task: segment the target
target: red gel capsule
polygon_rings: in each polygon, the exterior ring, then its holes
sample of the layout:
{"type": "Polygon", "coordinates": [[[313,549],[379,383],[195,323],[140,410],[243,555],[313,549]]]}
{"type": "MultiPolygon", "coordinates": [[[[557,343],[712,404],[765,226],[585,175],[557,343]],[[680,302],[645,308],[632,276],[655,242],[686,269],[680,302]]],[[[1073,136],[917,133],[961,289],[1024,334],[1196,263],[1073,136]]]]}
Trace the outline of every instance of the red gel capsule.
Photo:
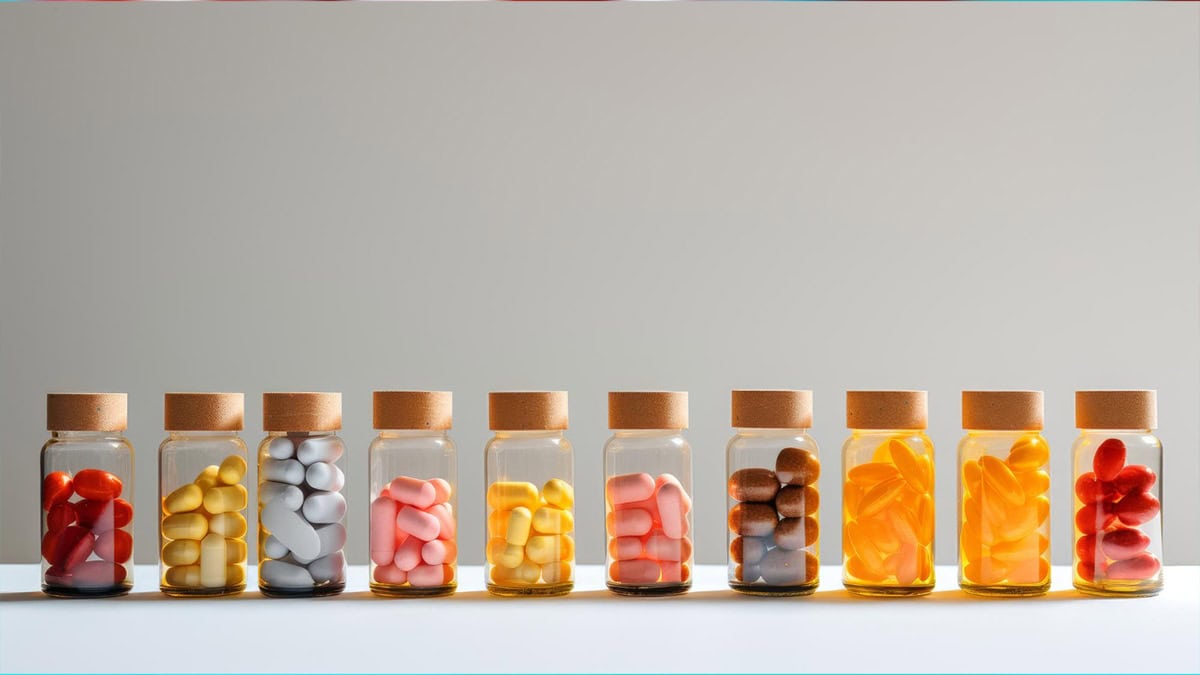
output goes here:
{"type": "Polygon", "coordinates": [[[1140,525],[1153,519],[1160,512],[1160,501],[1153,495],[1146,492],[1139,492],[1127,495],[1116,504],[1115,509],[1117,517],[1126,525],[1140,525]]]}
{"type": "Polygon", "coordinates": [[[131,522],[133,513],[131,504],[123,499],[109,501],[84,500],[76,503],[77,518],[80,524],[91,529],[96,532],[101,532],[124,527],[131,522]]]}
{"type": "Polygon", "coordinates": [[[72,525],[57,533],[48,533],[43,540],[43,557],[53,566],[60,566],[69,571],[75,566],[87,559],[92,552],[95,539],[94,535],[86,529],[76,525],[72,525]]]}
{"type": "Polygon", "coordinates": [[[1105,556],[1113,560],[1124,560],[1134,557],[1146,549],[1150,542],[1150,538],[1138,529],[1123,528],[1101,535],[1100,546],[1105,556]]]}
{"type": "Polygon", "coordinates": [[[1076,542],[1075,550],[1078,561],[1090,566],[1094,563],[1096,555],[1097,536],[1094,534],[1088,534],[1080,537],[1076,542]]]}
{"type": "Polygon", "coordinates": [[[132,536],[126,531],[118,529],[104,532],[96,539],[94,549],[95,553],[104,560],[117,563],[125,563],[130,559],[132,548],[132,536]]]}
{"type": "Polygon", "coordinates": [[[1144,465],[1128,465],[1120,471],[1113,482],[1117,491],[1122,495],[1139,492],[1147,492],[1156,481],[1156,476],[1150,468],[1144,465]]]}
{"type": "Polygon", "coordinates": [[[1097,502],[1115,495],[1117,490],[1112,482],[1106,483],[1097,480],[1095,472],[1088,472],[1081,475],[1077,480],[1075,486],[1075,492],[1080,501],[1086,504],[1097,502]]]}
{"type": "Polygon", "coordinates": [[[1150,553],[1142,553],[1134,557],[1111,563],[1106,570],[1106,578],[1118,580],[1143,580],[1151,578],[1157,574],[1161,566],[1159,560],[1150,553]]]}
{"type": "Polygon", "coordinates": [[[1115,521],[1116,515],[1111,511],[1112,507],[1108,502],[1100,502],[1085,505],[1077,511],[1075,519],[1076,525],[1082,534],[1094,534],[1107,528],[1115,521]]]}
{"type": "Polygon", "coordinates": [[[123,488],[122,480],[108,472],[96,469],[85,469],[76,473],[74,480],[74,491],[86,500],[108,501],[119,497],[123,488]]]}
{"type": "Polygon", "coordinates": [[[1096,563],[1092,562],[1086,563],[1081,561],[1076,566],[1076,572],[1079,577],[1089,582],[1094,582],[1095,578],[1095,573],[1096,563]]]}
{"type": "Polygon", "coordinates": [[[61,502],[51,507],[47,515],[46,520],[47,527],[50,532],[58,532],[75,522],[76,516],[75,505],[69,502],[61,502]]]}
{"type": "Polygon", "coordinates": [[[86,561],[71,571],[69,584],[76,588],[106,588],[120,583],[125,580],[127,572],[124,566],[101,560],[86,561]]]}
{"type": "Polygon", "coordinates": [[[50,510],[54,505],[65,502],[73,495],[73,482],[69,474],[61,471],[56,471],[44,476],[42,488],[42,504],[43,510],[50,510]]]}
{"type": "Polygon", "coordinates": [[[1125,464],[1126,450],[1124,443],[1120,439],[1110,438],[1102,442],[1096,452],[1093,459],[1093,467],[1097,478],[1101,481],[1113,481],[1125,464]]]}

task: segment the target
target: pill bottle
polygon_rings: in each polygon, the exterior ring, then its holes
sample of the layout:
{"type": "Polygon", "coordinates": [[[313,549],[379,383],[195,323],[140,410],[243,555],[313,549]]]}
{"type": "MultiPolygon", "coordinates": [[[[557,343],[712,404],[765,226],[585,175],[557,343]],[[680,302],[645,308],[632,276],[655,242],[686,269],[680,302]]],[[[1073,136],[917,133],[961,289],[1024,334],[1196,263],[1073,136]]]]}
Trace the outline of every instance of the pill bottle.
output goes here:
{"type": "Polygon", "coordinates": [[[869,596],[909,596],[929,594],[934,586],[933,549],[934,521],[934,448],[927,434],[927,393],[923,391],[847,391],[846,416],[851,435],[843,445],[843,583],[849,592],[869,596]]]}
{"type": "Polygon", "coordinates": [[[1108,391],[1077,391],[1075,399],[1076,426],[1082,432],[1073,444],[1074,504],[1074,587],[1084,593],[1103,596],[1152,596],[1162,589],[1162,528],[1161,495],[1162,444],[1152,431],[1157,427],[1156,392],[1152,390],[1108,391]]]}
{"type": "Polygon", "coordinates": [[[453,594],[457,585],[457,469],[456,448],[446,432],[452,427],[452,393],[436,391],[376,391],[373,395],[374,428],[380,431],[369,447],[369,479],[372,498],[369,523],[370,589],[377,594],[394,597],[439,596],[453,594]]]}
{"type": "Polygon", "coordinates": [[[269,433],[258,446],[258,565],[260,591],[267,597],[291,597],[320,596],[340,593],[345,587],[346,563],[343,551],[346,538],[344,522],[347,506],[342,490],[345,483],[343,465],[344,444],[335,432],[341,429],[341,393],[263,393],[263,429],[269,433]]]}
{"type": "Polygon", "coordinates": [[[728,559],[728,581],[731,588],[742,593],[767,596],[796,596],[813,594],[819,584],[819,477],[821,468],[818,445],[808,432],[812,425],[812,392],[808,390],[733,390],[731,404],[731,424],[736,431],[726,448],[728,559]]]}
{"type": "Polygon", "coordinates": [[[167,595],[178,597],[231,595],[244,591],[247,554],[245,510],[249,499],[245,481],[247,470],[247,447],[238,434],[244,427],[244,396],[240,393],[165,393],[164,398],[164,428],[169,434],[159,447],[160,551],[160,589],[167,595]]]}
{"type": "Polygon", "coordinates": [[[496,433],[486,445],[486,581],[489,592],[504,596],[553,596],[567,594],[573,588],[575,551],[574,530],[573,452],[563,433],[568,426],[568,399],[565,391],[539,392],[489,392],[489,428],[496,433]]]}
{"type": "Polygon", "coordinates": [[[683,434],[688,425],[688,392],[609,392],[608,397],[608,420],[613,434],[604,445],[606,529],[606,584],[612,592],[622,595],[671,595],[686,592],[691,586],[692,552],[691,517],[691,449],[683,434]]]}
{"type": "Polygon", "coordinates": [[[962,424],[967,433],[958,445],[958,496],[959,586],[968,593],[989,596],[1028,596],[1044,594],[1050,587],[1050,555],[1049,446],[1043,435],[1043,393],[1039,391],[963,391],[961,400],[962,424]]]}
{"type": "Polygon", "coordinates": [[[42,589],[47,594],[60,597],[107,597],[127,594],[133,585],[132,540],[134,458],[133,448],[122,432],[127,428],[127,395],[123,393],[52,393],[47,395],[47,428],[52,434],[41,450],[41,557],[42,589]]]}

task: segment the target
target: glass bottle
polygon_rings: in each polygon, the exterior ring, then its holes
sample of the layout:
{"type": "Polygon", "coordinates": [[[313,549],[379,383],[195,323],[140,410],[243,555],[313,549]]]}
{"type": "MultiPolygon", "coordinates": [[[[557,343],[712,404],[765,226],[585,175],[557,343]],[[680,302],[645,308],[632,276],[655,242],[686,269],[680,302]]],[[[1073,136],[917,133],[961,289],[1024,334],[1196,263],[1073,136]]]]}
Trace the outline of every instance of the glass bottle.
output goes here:
{"type": "Polygon", "coordinates": [[[501,596],[552,596],[567,594],[573,588],[575,550],[574,529],[573,452],[562,432],[568,427],[567,391],[543,392],[489,392],[489,428],[496,433],[485,448],[487,544],[486,584],[489,591],[501,596]]]}
{"type": "Polygon", "coordinates": [[[132,536],[134,468],[133,449],[123,433],[127,427],[127,395],[123,393],[53,393],[47,395],[47,428],[52,434],[41,450],[41,567],[43,592],[58,597],[103,597],[125,595],[132,589],[132,536]]]}
{"type": "Polygon", "coordinates": [[[258,452],[258,515],[259,589],[267,597],[323,596],[340,593],[345,587],[346,563],[343,551],[346,538],[344,522],[347,504],[342,491],[345,481],[343,469],[344,444],[335,432],[341,429],[341,393],[263,393],[263,429],[269,433],[260,444],[258,452]]]}
{"type": "Polygon", "coordinates": [[[375,497],[371,503],[369,528],[370,588],[376,594],[395,597],[440,596],[452,594],[457,587],[457,470],[456,449],[446,432],[452,425],[452,392],[420,391],[376,391],[373,395],[374,428],[380,431],[369,447],[370,494],[375,497]]]}
{"type": "Polygon", "coordinates": [[[248,500],[245,478],[247,471],[247,446],[237,433],[244,428],[244,396],[240,393],[167,393],[164,397],[164,428],[169,434],[159,447],[160,548],[160,588],[164,594],[177,597],[233,595],[244,591],[247,554],[245,512],[248,500]]]}
{"type": "Polygon", "coordinates": [[[962,424],[967,433],[958,446],[958,494],[959,586],[968,593],[990,596],[1027,596],[1044,594],[1050,587],[1050,531],[1049,470],[1050,448],[1040,432],[1043,427],[1043,393],[1039,391],[962,391],[962,424]]]}
{"type": "Polygon", "coordinates": [[[929,594],[934,586],[933,548],[934,524],[934,446],[925,432],[927,425],[927,393],[923,391],[848,391],[846,401],[847,425],[852,432],[842,448],[843,470],[843,583],[849,592],[869,596],[909,596],[929,594]]]}
{"type": "Polygon", "coordinates": [[[688,392],[610,392],[608,396],[609,428],[614,432],[604,446],[606,521],[606,586],[619,595],[671,595],[690,590],[693,547],[691,535],[692,475],[691,448],[682,433],[688,426],[688,392]]]}
{"type": "Polygon", "coordinates": [[[812,392],[808,390],[733,390],[730,421],[736,432],[726,450],[728,559],[728,581],[731,588],[744,594],[769,596],[795,596],[813,594],[819,583],[819,488],[820,463],[818,445],[808,432],[812,425],[812,392]]]}
{"type": "Polygon", "coordinates": [[[1103,596],[1151,596],[1161,591],[1163,549],[1161,496],[1162,444],[1152,431],[1157,427],[1156,391],[1152,390],[1076,391],[1076,426],[1082,431],[1073,446],[1074,492],[1074,587],[1084,593],[1103,596]]]}

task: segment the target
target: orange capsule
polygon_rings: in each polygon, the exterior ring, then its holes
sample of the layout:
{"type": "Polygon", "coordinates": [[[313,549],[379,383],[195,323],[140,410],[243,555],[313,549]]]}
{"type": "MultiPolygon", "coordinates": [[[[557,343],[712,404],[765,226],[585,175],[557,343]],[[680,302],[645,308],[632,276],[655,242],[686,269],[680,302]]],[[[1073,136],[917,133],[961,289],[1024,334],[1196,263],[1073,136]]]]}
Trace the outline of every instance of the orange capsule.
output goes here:
{"type": "Polygon", "coordinates": [[[879,512],[892,503],[906,484],[902,478],[896,477],[877,484],[865,493],[859,505],[858,513],[860,518],[867,518],[879,512]]]}

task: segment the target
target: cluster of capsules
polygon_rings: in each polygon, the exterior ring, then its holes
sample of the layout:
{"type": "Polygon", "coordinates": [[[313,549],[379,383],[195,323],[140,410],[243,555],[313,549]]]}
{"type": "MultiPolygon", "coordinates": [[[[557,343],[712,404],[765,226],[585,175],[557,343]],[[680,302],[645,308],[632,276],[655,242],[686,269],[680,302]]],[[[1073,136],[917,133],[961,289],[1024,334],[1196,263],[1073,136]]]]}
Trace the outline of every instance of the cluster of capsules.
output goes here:
{"type": "Polygon", "coordinates": [[[397,476],[390,481],[371,504],[370,517],[370,557],[373,564],[372,581],[379,584],[429,589],[451,586],[455,580],[457,552],[455,516],[451,502],[451,485],[441,477],[424,480],[407,476],[397,476]]]}
{"type": "Polygon", "coordinates": [[[573,506],[574,494],[572,486],[562,479],[552,478],[546,482],[540,491],[534,483],[515,481],[496,481],[489,486],[486,496],[488,508],[488,542],[485,555],[491,566],[489,582],[504,587],[514,586],[557,585],[572,581],[575,544],[570,533],[574,530],[573,506]]]}
{"type": "Polygon", "coordinates": [[[1077,557],[1076,575],[1089,583],[1105,580],[1126,581],[1140,581],[1152,578],[1159,572],[1161,561],[1148,550],[1152,538],[1140,527],[1156,518],[1160,512],[1160,502],[1150,490],[1158,478],[1150,467],[1139,464],[1126,464],[1126,446],[1120,439],[1110,438],[1102,442],[1093,456],[1093,471],[1082,474],[1076,481],[1075,494],[1077,499],[1075,548],[1077,557]]]}
{"type": "Polygon", "coordinates": [[[248,493],[242,482],[247,469],[246,461],[238,455],[229,455],[218,465],[209,465],[193,481],[178,488],[162,499],[161,537],[162,541],[161,559],[165,567],[162,582],[163,587],[181,589],[224,589],[244,586],[247,551],[245,540],[248,525],[242,513],[248,502],[248,493]]]}
{"type": "Polygon", "coordinates": [[[730,558],[735,563],[734,578],[740,584],[761,583],[768,586],[794,586],[817,582],[819,570],[818,545],[820,528],[818,519],[819,493],[816,484],[820,474],[820,463],[815,454],[803,448],[787,447],[778,452],[774,471],[763,467],[743,468],[733,473],[728,480],[728,495],[737,502],[728,512],[728,525],[732,538],[730,542],[730,558]]]}
{"type": "Polygon", "coordinates": [[[686,583],[690,580],[690,562],[693,548],[689,530],[689,517],[692,500],[676,476],[666,472],[655,477],[647,473],[631,473],[611,477],[606,482],[608,552],[611,559],[608,571],[609,581],[615,584],[637,586],[686,583]]]}
{"type": "Polygon", "coordinates": [[[44,477],[42,487],[42,507],[45,519],[45,532],[41,545],[42,559],[47,566],[45,578],[46,585],[79,591],[104,591],[126,583],[129,571],[126,566],[132,555],[132,536],[128,530],[133,518],[133,506],[121,497],[124,485],[118,477],[107,471],[88,468],[72,474],[55,470],[44,477]]]}

